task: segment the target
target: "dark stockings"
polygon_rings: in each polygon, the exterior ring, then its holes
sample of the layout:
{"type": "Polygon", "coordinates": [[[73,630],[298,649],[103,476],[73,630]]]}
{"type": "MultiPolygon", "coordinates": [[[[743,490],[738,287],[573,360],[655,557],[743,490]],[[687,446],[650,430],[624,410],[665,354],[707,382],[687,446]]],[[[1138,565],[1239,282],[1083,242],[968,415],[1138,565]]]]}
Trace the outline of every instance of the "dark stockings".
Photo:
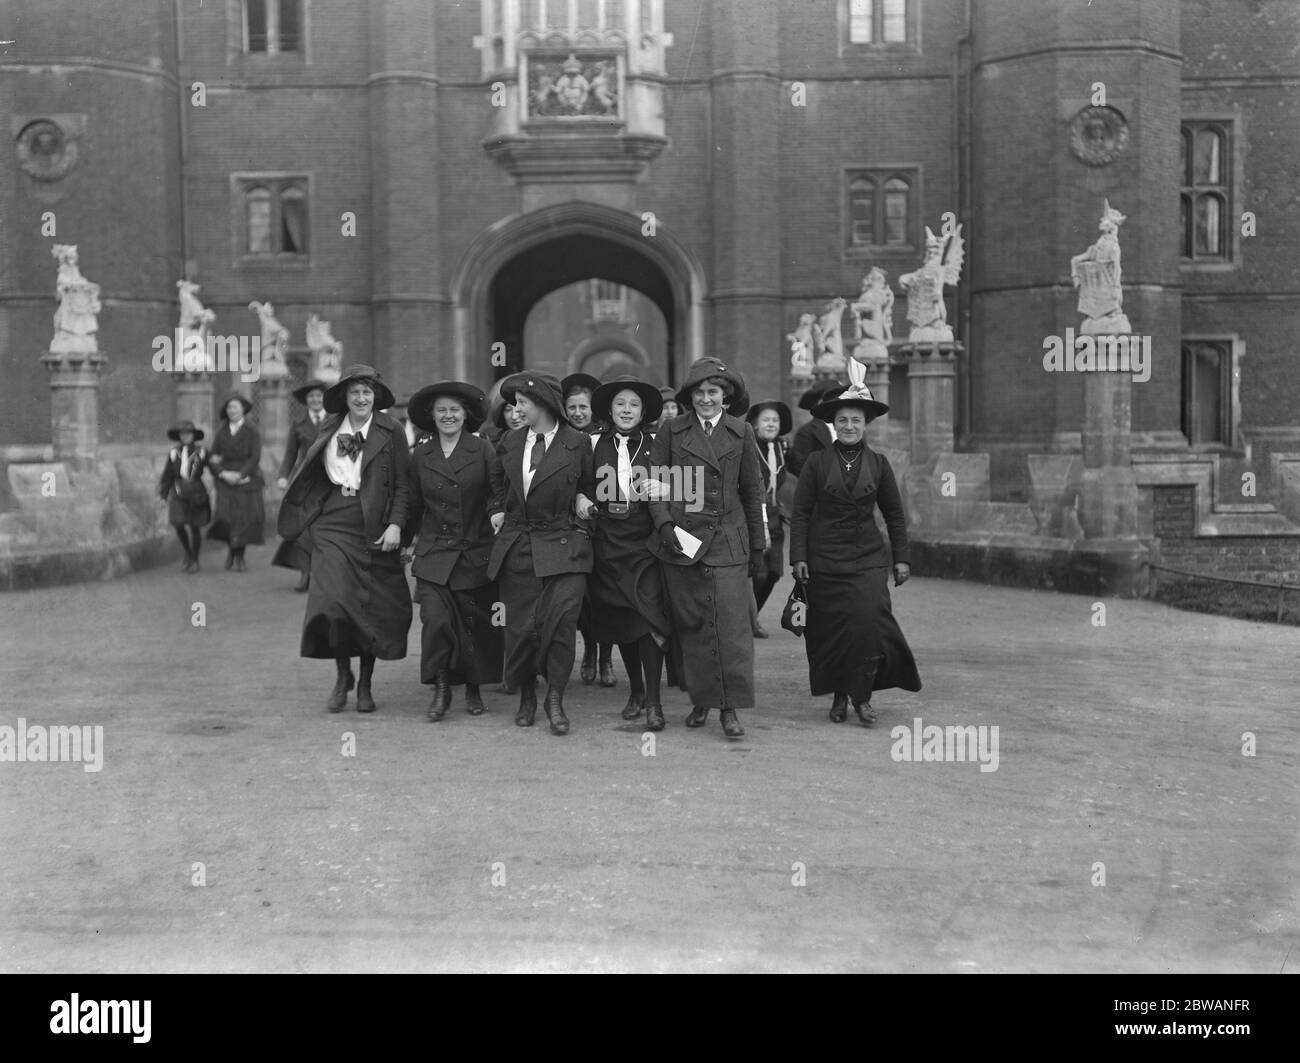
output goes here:
{"type": "Polygon", "coordinates": [[[644,699],[644,705],[660,704],[661,677],[664,653],[651,635],[643,635],[635,642],[618,644],[628,674],[632,695],[644,699]]]}

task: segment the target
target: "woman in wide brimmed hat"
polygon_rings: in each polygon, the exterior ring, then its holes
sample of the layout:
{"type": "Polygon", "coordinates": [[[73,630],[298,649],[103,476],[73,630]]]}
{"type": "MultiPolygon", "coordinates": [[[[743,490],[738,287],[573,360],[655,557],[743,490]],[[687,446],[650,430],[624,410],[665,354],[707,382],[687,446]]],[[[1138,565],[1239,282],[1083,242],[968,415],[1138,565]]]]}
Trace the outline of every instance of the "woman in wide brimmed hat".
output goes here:
{"type": "MultiPolygon", "coordinates": [[[[824,422],[814,416],[797,430],[792,439],[786,458],[787,471],[791,477],[797,478],[809,454],[831,446],[832,438],[830,430],[824,422]]],[[[822,401],[840,393],[846,386],[840,381],[832,379],[811,386],[798,401],[799,408],[811,412],[822,401]]]]}
{"type": "Polygon", "coordinates": [[[412,573],[416,580],[414,599],[419,603],[421,623],[421,682],[435,687],[427,714],[429,721],[441,721],[450,707],[453,685],[465,684],[466,712],[476,716],[485,712],[480,686],[501,681],[503,646],[501,626],[493,624],[494,603],[498,600],[497,585],[486,573],[495,535],[489,516],[493,478],[500,476],[500,463],[493,443],[472,434],[484,422],[486,398],[482,390],[466,382],[444,381],[419,389],[411,398],[406,409],[411,423],[430,435],[415,446],[411,456],[408,527],[414,533],[412,573]]]}
{"type": "Polygon", "coordinates": [[[182,421],[167,431],[167,436],[177,444],[169,452],[159,483],[159,495],[168,505],[168,518],[183,546],[185,553],[183,568],[186,573],[198,571],[202,538],[200,529],[211,520],[209,496],[202,478],[208,459],[207,449],[198,445],[205,434],[190,421],[182,421]]]}
{"type": "Polygon", "coordinates": [[[516,725],[533,726],[536,709],[536,677],[543,674],[548,685],[544,704],[553,734],[568,734],[569,722],[563,708],[563,694],[575,661],[576,625],[593,559],[587,519],[591,516],[595,487],[590,440],[564,421],[560,382],[548,373],[521,372],[504,379],[501,388],[503,400],[521,409],[528,428],[508,433],[502,445],[500,470],[494,478],[491,518],[496,534],[487,576],[498,580],[505,611],[505,682],[521,692],[516,725]]]}
{"type": "Polygon", "coordinates": [[[787,479],[784,437],[791,431],[792,417],[790,409],[783,401],[770,400],[751,406],[747,413],[747,421],[754,430],[761,460],[760,469],[763,475],[765,516],[770,545],[765,552],[763,569],[753,580],[755,614],[752,625],[755,637],[769,637],[756,618],[784,572],[785,527],[789,518],[780,498],[787,479]]]}
{"type": "Polygon", "coordinates": [[[592,623],[604,643],[618,643],[632,688],[622,718],[636,720],[644,709],[648,731],[664,729],[660,688],[664,659],[672,633],[659,562],[646,544],[654,532],[646,483],[653,437],[645,428],[659,420],[663,400],[658,388],[627,374],[602,385],[593,393],[593,417],[610,427],[592,437],[596,480],[597,519],[593,531],[594,565],[588,586],[592,623]]]}
{"type": "MultiPolygon", "coordinates": [[[[289,478],[295,470],[316,438],[325,414],[323,403],[328,384],[320,379],[313,378],[291,392],[297,402],[304,406],[304,411],[293,420],[278,474],[277,485],[282,491],[287,487],[289,478]]],[[[291,568],[300,571],[300,579],[294,590],[302,593],[308,589],[310,580],[310,535],[305,532],[296,542],[282,541],[272,560],[272,566],[291,568]]]]}
{"type": "Polygon", "coordinates": [[[353,365],[324,394],[325,419],[303,462],[291,479],[280,509],[279,532],[285,539],[296,539],[305,528],[312,534],[311,582],[302,631],[300,656],[336,661],[336,683],[325,706],[329,712],[340,712],[355,684],[358,712],[375,712],[372,678],[376,659],[394,660],[404,658],[413,609],[399,549],[407,519],[409,454],[404,426],[381,410],[394,404],[394,395],[372,366],[353,365]],[[351,671],[351,657],[360,657],[359,678],[351,671]]]}
{"type": "Polygon", "coordinates": [[[685,683],[694,705],[686,726],[702,727],[712,706],[720,706],[723,731],[730,738],[745,734],[735,710],[754,706],[754,648],[749,619],[750,577],[761,571],[764,551],[763,494],[758,452],[752,428],[740,417],[749,405],[743,376],[717,358],[696,360],[677,396],[691,412],[661,427],[652,446],[651,463],[666,481],[671,497],[650,503],[656,534],[650,545],[662,564],[675,635],[681,646],[685,683]],[[678,528],[702,541],[692,557],[679,545],[678,528]]]}
{"type": "Polygon", "coordinates": [[[825,399],[813,409],[814,416],[835,428],[833,445],[810,454],[798,479],[792,516],[790,558],[796,578],[807,582],[807,617],[805,639],[812,695],[833,694],[830,720],[843,723],[850,702],[862,724],[870,725],[876,718],[870,702],[873,690],[896,687],[915,692],[922,687],[913,656],[892,612],[888,582],[891,558],[896,587],[909,579],[908,537],[901,495],[888,459],[865,446],[865,425],[889,409],[870,395],[860,364],[850,359],[851,385],[837,396],[825,399]],[[879,506],[889,533],[888,549],[873,517],[879,506]]]}
{"type": "Polygon", "coordinates": [[[247,545],[260,545],[264,540],[265,514],[263,496],[264,483],[260,468],[262,442],[259,432],[247,418],[252,409],[251,400],[239,393],[231,393],[221,408],[222,426],[217,430],[209,456],[209,465],[216,470],[216,507],[208,538],[227,542],[228,550],[225,567],[241,572],[246,571],[244,552],[247,545]]]}

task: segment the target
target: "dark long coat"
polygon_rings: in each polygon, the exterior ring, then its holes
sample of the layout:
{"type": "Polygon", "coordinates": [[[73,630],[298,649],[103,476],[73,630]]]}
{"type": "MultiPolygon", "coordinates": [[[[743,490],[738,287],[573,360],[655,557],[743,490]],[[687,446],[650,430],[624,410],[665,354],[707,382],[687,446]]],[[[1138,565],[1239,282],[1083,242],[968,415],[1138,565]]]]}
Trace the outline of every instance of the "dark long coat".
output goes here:
{"type": "Polygon", "coordinates": [[[505,512],[506,520],[495,540],[488,568],[489,578],[496,579],[507,553],[527,527],[531,538],[534,569],[538,577],[568,573],[590,573],[594,561],[588,524],[574,515],[573,506],[577,492],[595,501],[594,465],[589,435],[562,423],[533,478],[528,495],[524,497],[522,464],[528,433],[525,429],[508,432],[501,444],[500,463],[495,474],[490,512],[505,512]]]}
{"type": "Polygon", "coordinates": [[[796,488],[790,540],[790,563],[807,562],[810,571],[805,646],[809,662],[810,692],[815,694],[846,693],[858,704],[869,701],[873,690],[897,687],[913,691],[922,688],[913,655],[892,612],[888,583],[891,562],[908,563],[908,541],[901,495],[888,459],[867,447],[850,484],[833,448],[812,453],[805,464],[796,488]],[[873,518],[878,505],[886,521],[890,542],[886,542],[873,518]]]}
{"type": "Polygon", "coordinates": [[[397,551],[383,551],[375,544],[390,523],[406,529],[409,491],[409,456],[404,426],[386,414],[375,412],[361,452],[360,488],[355,497],[344,496],[325,471],[325,450],[346,415],[332,414],[323,420],[318,435],[289,484],[279,514],[278,531],[284,539],[296,539],[305,529],[312,532],[311,584],[306,605],[300,653],[303,657],[342,658],[365,654],[388,660],[404,658],[413,609],[404,569],[397,551]]]}
{"type": "Polygon", "coordinates": [[[674,652],[680,652],[684,684],[694,705],[738,709],[754,705],[753,640],[749,617],[752,588],[747,569],[750,549],[763,549],[763,491],[758,452],[752,428],[742,419],[723,413],[711,437],[705,436],[698,417],[691,411],[660,427],[651,448],[651,467],[691,470],[686,477],[671,473],[667,477],[676,497],[649,505],[655,529],[647,545],[660,560],[673,623],[674,652]],[[694,560],[662,552],[657,531],[669,521],[703,541],[694,560]],[[685,498],[683,488],[700,493],[692,500],[685,498]]]}
{"type": "Polygon", "coordinates": [[[217,430],[209,454],[209,463],[215,474],[217,502],[209,534],[209,538],[226,541],[231,548],[263,543],[265,516],[263,496],[264,484],[260,468],[262,446],[260,433],[247,418],[237,434],[231,434],[229,422],[224,421],[217,430]],[[219,474],[232,471],[248,479],[245,483],[227,484],[219,474]]]}
{"type": "Polygon", "coordinates": [[[778,439],[771,442],[776,447],[777,475],[773,483],[767,459],[769,442],[757,441],[762,479],[765,493],[765,506],[768,531],[772,542],[765,554],[765,570],[772,578],[779,578],[784,572],[783,558],[789,514],[786,487],[791,478],[786,464],[787,450],[783,440],[778,439]]]}
{"type": "MultiPolygon", "coordinates": [[[[369,543],[378,540],[391,522],[406,528],[409,493],[408,469],[409,454],[405,432],[402,424],[386,414],[374,412],[371,430],[363,446],[361,485],[359,495],[369,543]]],[[[280,508],[277,531],[284,539],[295,539],[316,517],[326,496],[334,486],[325,472],[323,450],[347,415],[330,413],[322,420],[318,435],[288,485],[280,508]]]]}
{"type": "Polygon", "coordinates": [[[416,577],[415,600],[421,604],[421,679],[432,684],[440,672],[447,671],[452,682],[479,685],[501,679],[503,647],[502,630],[494,620],[497,586],[486,574],[495,538],[488,513],[493,479],[500,465],[495,446],[488,440],[463,432],[450,455],[443,454],[441,439],[435,434],[416,445],[411,456],[408,529],[418,537],[411,573],[416,577]]]}
{"type": "Polygon", "coordinates": [[[202,475],[207,467],[208,451],[198,444],[192,446],[193,456],[189,477],[181,477],[181,461],[182,447],[178,444],[169,453],[161,474],[159,485],[159,496],[168,503],[168,522],[177,526],[186,525],[205,526],[211,518],[209,494],[202,475]]]}

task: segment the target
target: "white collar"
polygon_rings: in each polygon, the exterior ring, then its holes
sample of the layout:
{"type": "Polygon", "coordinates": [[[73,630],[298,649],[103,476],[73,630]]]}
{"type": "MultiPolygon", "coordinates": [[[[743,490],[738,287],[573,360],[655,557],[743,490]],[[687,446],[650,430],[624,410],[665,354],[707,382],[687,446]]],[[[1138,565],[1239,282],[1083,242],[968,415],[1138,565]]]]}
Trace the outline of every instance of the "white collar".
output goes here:
{"type": "Polygon", "coordinates": [[[545,443],[548,449],[553,441],[554,437],[558,431],[559,427],[558,421],[554,428],[545,433],[539,433],[530,427],[528,430],[527,444],[531,445],[540,434],[545,439],[545,443]]]}
{"type": "Polygon", "coordinates": [[[352,429],[349,416],[345,414],[341,423],[335,434],[346,433],[354,434],[359,433],[368,438],[374,415],[373,412],[366,420],[360,428],[352,429]]]}
{"type": "Polygon", "coordinates": [[[697,419],[702,425],[706,423],[716,430],[724,413],[719,412],[715,417],[708,419],[701,418],[696,412],[697,419]]]}

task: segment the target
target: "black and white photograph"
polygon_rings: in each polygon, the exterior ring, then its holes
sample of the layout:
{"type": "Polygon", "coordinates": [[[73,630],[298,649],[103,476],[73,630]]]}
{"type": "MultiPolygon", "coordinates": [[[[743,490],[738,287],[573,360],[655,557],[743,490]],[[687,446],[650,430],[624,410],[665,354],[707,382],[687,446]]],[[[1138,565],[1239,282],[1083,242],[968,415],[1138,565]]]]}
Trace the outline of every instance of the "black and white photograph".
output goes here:
{"type": "MultiPolygon", "coordinates": [[[[1116,988],[1090,1018],[1119,1040],[1157,1034],[1251,1041],[1250,991],[1193,1001],[1169,979],[1300,973],[1300,2],[1252,0],[2,0],[0,11],[0,637],[0,972],[17,975],[324,974],[870,974],[1143,976],[1161,993],[1116,988]]],[[[145,1033],[64,978],[50,1034],[145,1033]]]]}

